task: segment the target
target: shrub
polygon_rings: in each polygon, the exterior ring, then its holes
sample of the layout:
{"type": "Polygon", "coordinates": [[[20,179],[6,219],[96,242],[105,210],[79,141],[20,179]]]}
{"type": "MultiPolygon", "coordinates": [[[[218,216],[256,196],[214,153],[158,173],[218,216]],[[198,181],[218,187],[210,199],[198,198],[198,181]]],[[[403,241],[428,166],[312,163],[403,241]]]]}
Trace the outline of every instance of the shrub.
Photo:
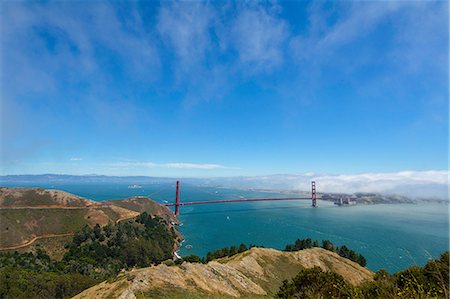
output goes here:
{"type": "Polygon", "coordinates": [[[349,293],[350,287],[343,277],[338,274],[331,272],[325,272],[319,267],[315,267],[302,270],[289,282],[285,280],[277,293],[277,297],[282,298],[306,298],[304,299],[313,298],[340,298],[349,293]]]}

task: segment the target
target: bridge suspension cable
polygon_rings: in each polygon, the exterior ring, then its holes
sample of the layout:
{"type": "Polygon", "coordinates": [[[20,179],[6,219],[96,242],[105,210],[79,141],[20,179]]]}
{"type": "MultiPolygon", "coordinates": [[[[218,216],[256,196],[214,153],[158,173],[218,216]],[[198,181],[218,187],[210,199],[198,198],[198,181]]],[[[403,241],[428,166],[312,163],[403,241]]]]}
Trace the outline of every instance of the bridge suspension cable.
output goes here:
{"type": "Polygon", "coordinates": [[[242,202],[270,201],[276,201],[297,200],[311,200],[312,204],[312,207],[317,207],[317,198],[315,181],[312,181],[311,197],[294,197],[272,198],[248,198],[230,199],[226,199],[203,201],[199,201],[181,202],[180,195],[180,185],[178,180],[176,183],[176,192],[175,203],[168,203],[163,205],[168,207],[173,206],[175,207],[175,215],[178,216],[179,212],[181,206],[194,205],[217,204],[225,203],[242,202]]]}
{"type": "Polygon", "coordinates": [[[173,188],[173,185],[169,185],[169,186],[164,187],[154,192],[147,196],[150,198],[155,195],[162,192],[170,189],[173,188]]]}

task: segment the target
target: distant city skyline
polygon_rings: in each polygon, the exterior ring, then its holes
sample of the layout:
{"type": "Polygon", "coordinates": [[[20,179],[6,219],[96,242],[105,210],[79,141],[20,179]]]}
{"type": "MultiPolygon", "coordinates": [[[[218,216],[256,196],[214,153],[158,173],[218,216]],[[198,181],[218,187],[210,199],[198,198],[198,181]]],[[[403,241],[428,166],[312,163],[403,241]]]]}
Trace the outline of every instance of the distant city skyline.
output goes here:
{"type": "Polygon", "coordinates": [[[1,1],[1,116],[0,175],[42,173],[164,176],[177,177],[214,177],[309,173],[343,175],[340,180],[352,179],[352,175],[381,173],[392,179],[406,170],[432,181],[435,175],[448,178],[449,104],[449,9],[447,1],[337,1],[211,2],[131,2],[75,1],[61,2],[1,1]]]}

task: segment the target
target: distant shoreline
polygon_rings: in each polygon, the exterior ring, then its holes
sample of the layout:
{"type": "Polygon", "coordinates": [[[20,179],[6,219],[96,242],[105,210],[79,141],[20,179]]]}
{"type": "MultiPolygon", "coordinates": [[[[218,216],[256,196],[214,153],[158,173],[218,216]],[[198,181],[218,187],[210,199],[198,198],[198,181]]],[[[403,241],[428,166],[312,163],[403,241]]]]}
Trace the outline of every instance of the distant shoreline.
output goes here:
{"type": "MultiPolygon", "coordinates": [[[[317,192],[319,199],[332,202],[339,199],[341,197],[353,197],[357,204],[407,204],[430,203],[450,204],[450,199],[426,198],[418,198],[414,199],[409,197],[393,194],[385,194],[364,192],[350,193],[317,192]]],[[[284,189],[279,190],[275,189],[246,188],[229,188],[238,190],[258,192],[269,193],[276,193],[289,195],[292,194],[298,195],[297,194],[309,195],[311,193],[307,191],[297,190],[289,190],[284,189]]]]}

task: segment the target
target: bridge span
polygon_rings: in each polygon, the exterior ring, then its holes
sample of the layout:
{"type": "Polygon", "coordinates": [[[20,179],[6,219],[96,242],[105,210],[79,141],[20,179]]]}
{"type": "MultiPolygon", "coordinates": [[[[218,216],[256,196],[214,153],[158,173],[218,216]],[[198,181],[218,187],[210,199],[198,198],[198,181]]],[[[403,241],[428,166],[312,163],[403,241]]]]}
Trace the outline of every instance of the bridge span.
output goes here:
{"type": "Polygon", "coordinates": [[[274,198],[247,198],[231,199],[215,200],[192,202],[194,201],[186,202],[181,202],[180,195],[180,183],[178,180],[176,183],[176,194],[174,203],[168,203],[163,205],[168,207],[175,206],[175,211],[174,213],[177,217],[179,214],[181,205],[182,206],[194,205],[217,204],[229,203],[244,202],[271,201],[282,201],[303,200],[311,200],[312,204],[312,207],[317,207],[317,198],[315,181],[311,182],[311,197],[296,197],[274,198]]]}

